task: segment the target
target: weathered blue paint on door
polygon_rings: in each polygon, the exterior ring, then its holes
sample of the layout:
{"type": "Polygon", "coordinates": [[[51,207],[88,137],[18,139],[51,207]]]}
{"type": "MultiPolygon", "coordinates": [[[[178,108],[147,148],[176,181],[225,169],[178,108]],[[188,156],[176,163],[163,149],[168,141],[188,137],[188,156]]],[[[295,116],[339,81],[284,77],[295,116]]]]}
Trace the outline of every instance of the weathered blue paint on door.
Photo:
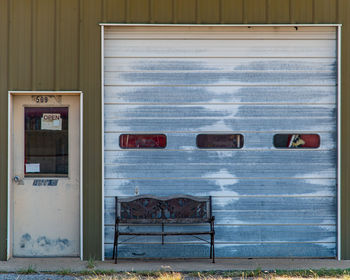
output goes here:
{"type": "MultiPolygon", "coordinates": [[[[216,252],[218,257],[336,257],[337,215],[336,167],[337,163],[337,112],[336,33],[334,28],[298,28],[262,28],[217,31],[198,27],[194,29],[184,27],[172,32],[165,27],[158,29],[137,28],[120,31],[123,27],[106,27],[104,96],[105,138],[104,166],[105,170],[105,255],[110,258],[113,243],[114,197],[138,194],[171,195],[176,194],[213,195],[213,213],[216,217],[216,252]],[[167,148],[162,150],[124,150],[119,147],[119,136],[123,133],[163,133],[167,135],[167,148]],[[244,135],[244,148],[237,150],[197,149],[195,136],[199,133],[239,133],[244,135]],[[315,133],[320,135],[321,143],[319,149],[286,150],[273,148],[273,136],[277,133],[315,133]]],[[[159,245],[159,237],[138,237],[120,246],[120,257],[208,257],[208,244],[189,237],[168,237],[165,245],[159,245]]],[[[128,230],[153,230],[153,227],[134,226],[128,230]]]]}

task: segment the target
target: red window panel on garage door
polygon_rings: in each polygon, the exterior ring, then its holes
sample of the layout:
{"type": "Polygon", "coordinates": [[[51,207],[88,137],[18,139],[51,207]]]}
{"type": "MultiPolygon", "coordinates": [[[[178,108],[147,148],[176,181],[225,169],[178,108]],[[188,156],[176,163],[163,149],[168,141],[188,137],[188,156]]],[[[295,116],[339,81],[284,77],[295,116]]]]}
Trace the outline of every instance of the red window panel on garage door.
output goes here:
{"type": "Polygon", "coordinates": [[[203,148],[234,149],[239,149],[243,147],[244,141],[244,136],[240,134],[199,134],[196,139],[198,149],[199,148],[203,148]]]}
{"type": "Polygon", "coordinates": [[[320,136],[317,134],[277,134],[275,135],[274,136],[274,146],[277,148],[287,148],[291,149],[306,148],[319,148],[320,144],[320,136]]]}
{"type": "Polygon", "coordinates": [[[161,149],[166,147],[167,142],[166,135],[162,134],[122,134],[119,139],[119,143],[121,148],[126,149],[148,149],[146,148],[155,149],[161,149]]]}

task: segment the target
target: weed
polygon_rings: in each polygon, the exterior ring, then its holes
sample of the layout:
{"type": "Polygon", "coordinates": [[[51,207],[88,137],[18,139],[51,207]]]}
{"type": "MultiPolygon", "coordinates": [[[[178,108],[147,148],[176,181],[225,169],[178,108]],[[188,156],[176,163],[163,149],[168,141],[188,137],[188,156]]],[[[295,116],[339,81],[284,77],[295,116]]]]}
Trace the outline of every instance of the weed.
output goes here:
{"type": "Polygon", "coordinates": [[[155,279],[160,280],[183,280],[183,277],[181,273],[175,272],[168,273],[170,272],[166,273],[162,273],[155,279]]]}
{"type": "MultiPolygon", "coordinates": [[[[113,270],[94,270],[95,264],[95,259],[90,258],[86,266],[88,269],[76,272],[66,269],[54,272],[49,272],[49,274],[66,275],[73,275],[77,277],[81,276],[85,276],[87,280],[168,280],[183,280],[187,279],[210,280],[223,280],[235,278],[245,280],[250,280],[254,279],[261,280],[289,280],[287,279],[301,280],[304,278],[308,278],[312,279],[319,278],[350,280],[350,269],[322,269],[314,270],[310,269],[300,270],[263,270],[259,267],[254,270],[242,270],[220,271],[205,271],[181,272],[165,271],[162,269],[158,271],[142,271],[120,272],[113,270]]],[[[23,274],[34,274],[38,273],[33,266],[29,265],[28,268],[20,270],[16,273],[23,274]]]]}
{"type": "Polygon", "coordinates": [[[55,274],[62,275],[71,275],[74,273],[69,269],[62,269],[64,270],[56,271],[55,274]]]}
{"type": "Polygon", "coordinates": [[[37,272],[33,266],[31,265],[30,265],[25,269],[20,269],[18,272],[18,274],[36,274],[37,272]]]}
{"type": "Polygon", "coordinates": [[[94,270],[93,273],[97,275],[112,275],[116,274],[116,271],[112,269],[113,270],[94,270]]]}
{"type": "Polygon", "coordinates": [[[95,268],[95,258],[91,257],[90,257],[87,262],[86,266],[88,269],[92,269],[95,268]]]}

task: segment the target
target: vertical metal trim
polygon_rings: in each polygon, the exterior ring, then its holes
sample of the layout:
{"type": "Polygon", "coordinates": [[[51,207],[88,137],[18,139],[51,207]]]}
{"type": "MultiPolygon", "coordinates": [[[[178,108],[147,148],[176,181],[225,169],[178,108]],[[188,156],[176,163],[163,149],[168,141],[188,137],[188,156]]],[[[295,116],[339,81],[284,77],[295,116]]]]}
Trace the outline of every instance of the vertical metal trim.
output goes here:
{"type": "Polygon", "coordinates": [[[37,5],[36,0],[32,0],[31,15],[31,90],[34,91],[36,87],[35,83],[36,81],[36,22],[37,24],[36,17],[36,11],[37,5]]]}
{"type": "Polygon", "coordinates": [[[53,59],[53,65],[54,63],[53,72],[53,89],[57,91],[58,87],[57,84],[59,79],[58,76],[59,69],[56,68],[58,68],[59,54],[58,56],[59,42],[59,22],[58,24],[60,8],[59,10],[59,4],[57,0],[55,0],[54,3],[54,32],[53,41],[54,39],[53,48],[53,54],[54,52],[53,59]]]}
{"type": "Polygon", "coordinates": [[[243,24],[246,24],[247,22],[247,16],[246,11],[247,13],[246,1],[242,0],[242,14],[243,24]]]}
{"type": "Polygon", "coordinates": [[[10,109],[12,105],[12,96],[10,92],[8,92],[8,138],[8,156],[7,154],[8,159],[7,170],[8,177],[7,184],[7,192],[8,190],[7,197],[7,260],[10,258],[11,254],[10,245],[11,247],[11,232],[10,227],[11,229],[11,223],[10,219],[11,215],[11,194],[10,190],[11,184],[11,168],[10,170],[11,162],[11,154],[10,152],[12,147],[11,146],[11,122],[12,120],[10,114],[11,110],[10,109]]]}
{"type": "Polygon", "coordinates": [[[338,192],[337,197],[338,203],[337,214],[337,232],[338,230],[337,237],[337,259],[341,261],[341,24],[337,28],[337,67],[338,65],[337,72],[337,81],[338,85],[337,94],[338,95],[337,102],[338,109],[337,128],[337,138],[338,136],[337,151],[338,155],[337,156],[338,159],[337,164],[337,178],[338,192]]]}
{"type": "Polygon", "coordinates": [[[104,166],[104,115],[104,26],[101,26],[101,108],[102,106],[101,111],[102,117],[101,115],[102,122],[101,126],[102,132],[102,144],[101,142],[102,150],[102,260],[103,262],[105,258],[104,241],[104,233],[105,235],[104,228],[104,222],[105,224],[104,217],[104,166]]]}
{"type": "MultiPolygon", "coordinates": [[[[8,178],[7,183],[7,249],[6,247],[7,255],[7,261],[10,257],[10,205],[9,203],[11,198],[10,197],[10,190],[9,192],[10,184],[9,180],[10,176],[10,172],[9,163],[10,163],[9,152],[11,142],[10,141],[10,121],[9,116],[10,112],[9,110],[11,106],[10,101],[10,94],[8,91],[8,126],[7,130],[8,135],[7,139],[8,143],[7,144],[8,148],[7,157],[7,174],[8,178]]],[[[10,83],[10,74],[9,76],[10,70],[10,45],[11,16],[11,8],[12,2],[10,1],[8,5],[8,17],[7,38],[7,67],[7,86],[9,89],[10,83]]]]}
{"type": "Polygon", "coordinates": [[[125,12],[126,22],[129,23],[130,21],[130,4],[128,0],[125,0],[125,12]]]}
{"type": "Polygon", "coordinates": [[[10,83],[10,48],[11,44],[10,42],[11,38],[10,33],[11,35],[11,21],[12,23],[11,16],[11,7],[13,2],[11,0],[8,5],[8,19],[7,36],[7,86],[9,89],[10,83]]]}
{"type": "Polygon", "coordinates": [[[106,13],[107,7],[106,0],[102,0],[101,3],[101,19],[104,21],[106,21],[106,13]]]}
{"type": "Polygon", "coordinates": [[[148,22],[153,23],[155,23],[155,5],[154,0],[148,0],[149,12],[149,18],[148,22]]]}
{"type": "Polygon", "coordinates": [[[80,95],[80,167],[80,216],[80,259],[83,260],[83,92],[81,92],[80,95]]]}
{"type": "Polygon", "coordinates": [[[81,0],[78,0],[78,36],[79,36],[77,40],[77,78],[76,87],[77,89],[81,88],[81,63],[82,57],[81,59],[82,53],[81,55],[82,35],[82,18],[83,4],[81,0]]]}
{"type": "Polygon", "coordinates": [[[224,0],[219,0],[219,5],[218,3],[219,7],[219,19],[220,23],[224,23],[223,16],[223,5],[222,1],[224,0]]]}
{"type": "Polygon", "coordinates": [[[196,0],[195,6],[196,4],[195,11],[195,20],[197,24],[201,23],[200,10],[200,4],[199,0],[196,0]]]}
{"type": "Polygon", "coordinates": [[[270,16],[271,12],[270,11],[271,5],[270,0],[265,0],[265,22],[270,23],[271,23],[271,20],[270,16]]]}
{"type": "Polygon", "coordinates": [[[339,19],[339,9],[340,3],[339,5],[339,0],[336,0],[336,16],[335,21],[337,22],[341,21],[339,19]]]}
{"type": "Polygon", "coordinates": [[[172,15],[173,19],[172,20],[175,25],[177,22],[177,13],[176,0],[172,0],[172,15]]]}

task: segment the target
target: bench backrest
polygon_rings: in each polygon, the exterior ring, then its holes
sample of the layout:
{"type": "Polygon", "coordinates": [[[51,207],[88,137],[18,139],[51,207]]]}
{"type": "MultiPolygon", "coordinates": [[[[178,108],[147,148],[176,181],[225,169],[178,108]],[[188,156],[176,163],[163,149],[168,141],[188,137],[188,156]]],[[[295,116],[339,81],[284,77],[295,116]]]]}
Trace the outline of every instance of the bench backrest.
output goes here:
{"type": "Polygon", "coordinates": [[[209,222],[212,216],[211,209],[211,197],[209,196],[204,197],[190,196],[189,195],[165,197],[160,197],[145,195],[138,195],[140,196],[124,197],[116,197],[116,214],[117,222],[135,224],[147,224],[152,223],[156,224],[167,223],[202,223],[209,222]]]}

